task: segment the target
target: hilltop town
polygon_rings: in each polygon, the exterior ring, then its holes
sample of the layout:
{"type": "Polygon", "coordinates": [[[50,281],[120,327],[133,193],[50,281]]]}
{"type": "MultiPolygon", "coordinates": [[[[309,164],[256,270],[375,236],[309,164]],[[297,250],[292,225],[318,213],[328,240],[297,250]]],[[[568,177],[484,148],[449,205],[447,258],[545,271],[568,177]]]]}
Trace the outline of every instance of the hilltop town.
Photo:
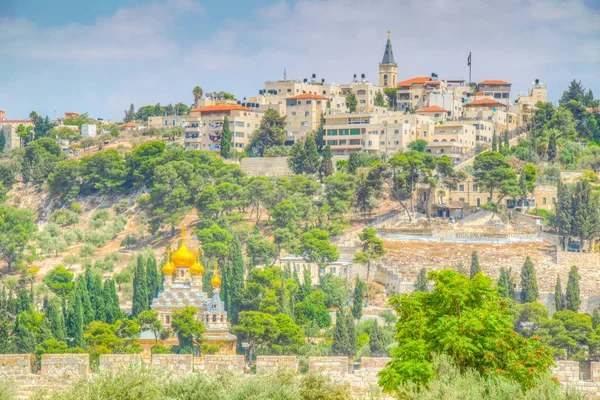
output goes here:
{"type": "MultiPolygon", "coordinates": [[[[376,78],[359,72],[346,84],[335,84],[313,74],[303,79],[283,78],[264,82],[264,89],[240,99],[227,92],[204,93],[200,85],[189,89],[193,104],[128,106],[121,121],[96,120],[81,110],[54,119],[32,112],[27,120],[12,120],[0,110],[0,380],[14,376],[16,395],[27,399],[39,388],[55,392],[63,385],[85,390],[75,379],[126,370],[126,366],[144,364],[176,375],[235,372],[241,388],[255,385],[253,374],[291,371],[304,377],[292,385],[299,394],[319,381],[323,392],[339,393],[339,397],[300,396],[291,398],[387,398],[437,378],[412,371],[407,359],[422,355],[429,370],[442,370],[446,362],[465,372],[456,359],[444,360],[443,341],[458,342],[449,335],[471,339],[475,360],[494,359],[487,364],[468,361],[463,365],[486,377],[503,378],[525,391],[541,382],[553,393],[550,376],[591,396],[600,396],[600,261],[597,240],[600,236],[600,106],[584,82],[573,80],[556,105],[548,101],[546,83],[534,76],[529,87],[514,90],[511,83],[492,76],[477,82],[430,73],[415,77],[403,76],[388,33],[376,78]],[[474,329],[447,304],[465,294],[464,313],[473,312],[474,329]],[[505,338],[506,351],[496,349],[492,338],[505,338]],[[437,333],[414,338],[416,328],[437,333]],[[502,358],[499,353],[514,354],[515,359],[502,358]]],[[[285,377],[277,376],[268,385],[285,386],[285,377]]],[[[220,382],[223,393],[234,389],[220,382]]]]}

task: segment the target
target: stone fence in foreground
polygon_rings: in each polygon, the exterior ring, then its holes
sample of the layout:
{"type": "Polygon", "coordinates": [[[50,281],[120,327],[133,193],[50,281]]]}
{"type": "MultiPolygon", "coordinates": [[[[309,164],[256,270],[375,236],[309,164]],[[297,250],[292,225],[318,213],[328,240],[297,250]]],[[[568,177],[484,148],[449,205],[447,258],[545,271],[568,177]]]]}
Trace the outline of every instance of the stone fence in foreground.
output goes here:
{"type": "MultiPolygon", "coordinates": [[[[33,395],[37,389],[63,389],[78,380],[93,377],[94,373],[90,370],[88,354],[47,354],[42,356],[40,372],[35,373],[32,369],[34,356],[29,354],[0,355],[0,379],[10,383],[16,390],[19,398],[25,399],[33,395]]],[[[373,398],[372,394],[380,392],[377,385],[377,374],[391,360],[387,358],[362,357],[359,368],[355,368],[347,357],[308,357],[308,370],[327,376],[334,381],[349,384],[352,390],[353,399],[373,398]]],[[[245,356],[217,355],[206,355],[197,359],[191,355],[159,354],[153,355],[149,365],[165,370],[176,376],[193,373],[211,374],[217,371],[225,370],[241,374],[245,373],[245,356]]],[[[594,399],[600,399],[600,362],[581,363],[573,361],[558,361],[552,373],[562,385],[578,389],[587,393],[594,399]]],[[[282,369],[298,372],[298,359],[294,356],[258,356],[256,362],[256,373],[260,374],[282,369]]],[[[124,354],[108,354],[100,356],[99,369],[117,372],[134,364],[148,363],[138,355],[124,354]]]]}
{"type": "MultiPolygon", "coordinates": [[[[4,355],[0,354],[0,380],[10,382],[16,391],[18,398],[26,399],[34,394],[37,389],[45,389],[49,390],[64,389],[78,380],[91,378],[95,375],[90,369],[88,354],[50,354],[42,355],[41,368],[37,373],[32,370],[34,355],[28,354],[16,354],[4,355]]],[[[155,354],[149,363],[143,360],[140,355],[128,354],[108,354],[100,356],[99,369],[117,372],[132,365],[144,363],[162,369],[176,376],[194,373],[210,374],[219,371],[225,370],[241,374],[246,373],[244,355],[206,355],[197,359],[189,354],[155,354]]],[[[388,362],[390,358],[363,357],[359,369],[354,369],[354,364],[350,363],[348,357],[308,357],[309,370],[329,376],[333,381],[350,384],[354,399],[368,398],[369,394],[380,392],[377,385],[377,374],[388,362]]],[[[256,373],[260,374],[282,369],[298,372],[298,359],[294,356],[258,356],[256,362],[256,373]]]]}

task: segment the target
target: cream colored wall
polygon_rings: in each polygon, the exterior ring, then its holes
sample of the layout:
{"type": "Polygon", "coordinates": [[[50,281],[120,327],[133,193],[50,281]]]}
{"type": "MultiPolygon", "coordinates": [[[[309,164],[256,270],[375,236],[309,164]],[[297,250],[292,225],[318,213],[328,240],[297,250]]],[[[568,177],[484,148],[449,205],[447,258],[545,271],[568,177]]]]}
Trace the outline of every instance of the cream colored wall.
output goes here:
{"type": "MultiPolygon", "coordinates": [[[[4,135],[5,141],[4,151],[6,152],[11,150],[16,149],[21,147],[21,140],[17,132],[17,128],[19,124],[2,124],[0,127],[0,133],[4,135]]],[[[25,123],[24,126],[31,126],[34,124],[28,123],[30,124],[25,123]]]]}
{"type": "Polygon", "coordinates": [[[286,105],[287,112],[286,117],[287,121],[288,139],[295,141],[303,138],[317,129],[320,122],[321,114],[325,112],[327,105],[327,101],[323,99],[301,99],[294,105],[286,105]]]}

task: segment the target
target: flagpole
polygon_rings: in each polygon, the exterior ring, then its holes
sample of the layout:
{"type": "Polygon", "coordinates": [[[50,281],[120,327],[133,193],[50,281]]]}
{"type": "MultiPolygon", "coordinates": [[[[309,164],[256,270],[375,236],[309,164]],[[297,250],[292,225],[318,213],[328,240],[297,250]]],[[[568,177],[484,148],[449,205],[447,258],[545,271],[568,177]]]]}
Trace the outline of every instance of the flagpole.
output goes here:
{"type": "Polygon", "coordinates": [[[471,53],[470,51],[468,62],[469,61],[468,63],[469,67],[469,83],[471,83],[471,66],[472,62],[471,53]]]}

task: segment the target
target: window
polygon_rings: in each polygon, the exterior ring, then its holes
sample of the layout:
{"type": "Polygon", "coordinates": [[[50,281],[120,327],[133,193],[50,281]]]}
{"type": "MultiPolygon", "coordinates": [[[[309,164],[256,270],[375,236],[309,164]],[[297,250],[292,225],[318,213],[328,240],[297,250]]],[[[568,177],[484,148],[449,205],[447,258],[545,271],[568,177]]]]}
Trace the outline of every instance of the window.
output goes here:
{"type": "Polygon", "coordinates": [[[460,202],[464,203],[465,201],[465,199],[463,198],[459,198],[459,202],[460,202]]]}
{"type": "Polygon", "coordinates": [[[347,144],[347,140],[339,140],[339,145],[345,145],[347,144]]]}
{"type": "Polygon", "coordinates": [[[547,203],[547,198],[545,197],[543,197],[543,204],[546,205],[547,203]]]}
{"type": "Polygon", "coordinates": [[[350,141],[350,145],[359,145],[361,144],[361,140],[359,139],[351,139],[350,141]]]}
{"type": "Polygon", "coordinates": [[[296,112],[294,111],[290,114],[292,114],[292,116],[296,116],[296,112]]]}
{"type": "Polygon", "coordinates": [[[351,129],[350,131],[350,135],[360,135],[360,130],[358,129],[351,129]]]}
{"type": "Polygon", "coordinates": [[[301,103],[301,101],[298,100],[297,103],[299,106],[301,103]]]}
{"type": "Polygon", "coordinates": [[[394,141],[394,145],[398,145],[400,143],[398,141],[394,141]]]}
{"type": "Polygon", "coordinates": [[[308,121],[302,121],[301,124],[302,127],[307,127],[308,125],[308,121]]]}
{"type": "Polygon", "coordinates": [[[333,129],[329,129],[331,130],[327,130],[327,135],[332,136],[337,136],[338,133],[337,130],[333,129]]]}
{"type": "Polygon", "coordinates": [[[501,97],[502,99],[502,93],[494,93],[494,98],[500,99],[501,97]]]}
{"type": "Polygon", "coordinates": [[[349,135],[349,130],[347,129],[341,129],[340,131],[340,135],[345,136],[349,135]]]}
{"type": "Polygon", "coordinates": [[[330,140],[326,143],[328,143],[328,145],[337,145],[337,141],[335,140],[330,140]]]}
{"type": "Polygon", "coordinates": [[[502,98],[509,98],[509,93],[503,93],[502,96],[502,98]]]}
{"type": "Polygon", "coordinates": [[[367,102],[364,100],[360,100],[359,102],[360,104],[364,104],[367,102]]]}
{"type": "Polygon", "coordinates": [[[166,314],[165,319],[166,324],[170,324],[171,323],[171,319],[170,315],[167,315],[166,314]]]}
{"type": "Polygon", "coordinates": [[[289,93],[291,93],[292,90],[288,88],[287,91],[289,93]]]}
{"type": "Polygon", "coordinates": [[[397,129],[395,129],[394,132],[394,134],[399,134],[399,130],[397,129]]]}
{"type": "Polygon", "coordinates": [[[478,185],[473,185],[473,191],[476,192],[478,191],[478,185]]]}
{"type": "Polygon", "coordinates": [[[380,141],[380,145],[385,145],[385,141],[380,141]]]}
{"type": "Polygon", "coordinates": [[[240,132],[235,132],[235,137],[243,138],[244,137],[244,133],[240,132]]]}
{"type": "Polygon", "coordinates": [[[168,120],[163,121],[165,122],[165,126],[168,126],[168,120]]]}
{"type": "Polygon", "coordinates": [[[176,124],[176,120],[172,120],[172,126],[175,126],[176,124]]]}
{"type": "Polygon", "coordinates": [[[304,117],[308,117],[310,113],[308,112],[310,111],[305,111],[304,115],[306,116],[304,117]]]}
{"type": "Polygon", "coordinates": [[[244,127],[244,122],[240,121],[235,121],[235,126],[238,127],[244,127]]]}
{"type": "Polygon", "coordinates": [[[459,185],[459,191],[464,191],[464,184],[460,184],[462,185],[459,185]]]}

